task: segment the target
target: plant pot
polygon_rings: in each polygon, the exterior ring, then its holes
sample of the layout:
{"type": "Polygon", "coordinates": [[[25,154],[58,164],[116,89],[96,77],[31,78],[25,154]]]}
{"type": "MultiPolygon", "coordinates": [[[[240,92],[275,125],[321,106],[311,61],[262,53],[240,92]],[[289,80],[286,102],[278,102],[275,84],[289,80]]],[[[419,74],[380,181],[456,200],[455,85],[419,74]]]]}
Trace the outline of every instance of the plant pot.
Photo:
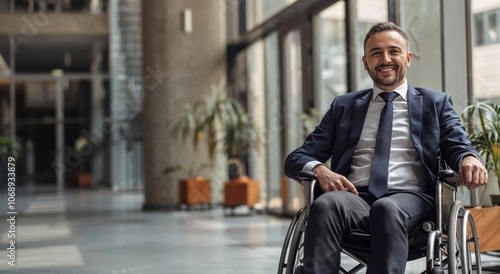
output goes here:
{"type": "Polygon", "coordinates": [[[205,204],[208,206],[210,206],[211,201],[210,180],[206,178],[200,177],[192,177],[194,178],[180,179],[179,182],[179,192],[180,196],[179,198],[180,204],[184,204],[190,206],[197,204],[205,204]]]}
{"type": "Polygon", "coordinates": [[[259,200],[259,184],[257,181],[253,180],[246,176],[241,176],[225,183],[224,188],[224,207],[234,207],[244,205],[248,206],[252,210],[254,206],[259,200]]]}
{"type": "Polygon", "coordinates": [[[77,173],[75,179],[75,184],[77,187],[81,187],[86,188],[91,187],[92,183],[92,174],[89,172],[79,172],[81,173],[77,173]]]}

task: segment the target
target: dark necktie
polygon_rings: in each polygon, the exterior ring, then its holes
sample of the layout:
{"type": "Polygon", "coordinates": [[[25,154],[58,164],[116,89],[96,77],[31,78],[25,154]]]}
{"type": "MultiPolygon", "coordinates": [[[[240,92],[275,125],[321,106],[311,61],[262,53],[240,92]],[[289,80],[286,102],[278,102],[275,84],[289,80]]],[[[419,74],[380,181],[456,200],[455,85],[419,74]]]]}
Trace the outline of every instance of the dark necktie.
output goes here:
{"type": "Polygon", "coordinates": [[[393,113],[393,100],[399,95],[394,92],[381,92],[379,95],[386,103],[381,112],[376,140],[376,141],[369,182],[369,192],[373,194],[377,198],[383,196],[388,190],[388,169],[392,135],[393,113]]]}

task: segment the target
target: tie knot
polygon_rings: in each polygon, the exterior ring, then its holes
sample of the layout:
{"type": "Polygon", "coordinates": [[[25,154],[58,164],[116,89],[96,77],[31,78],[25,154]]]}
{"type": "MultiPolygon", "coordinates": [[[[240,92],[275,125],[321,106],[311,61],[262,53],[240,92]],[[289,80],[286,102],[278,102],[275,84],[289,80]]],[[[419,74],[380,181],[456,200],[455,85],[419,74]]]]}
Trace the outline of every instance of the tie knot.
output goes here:
{"type": "Polygon", "coordinates": [[[399,94],[395,92],[382,92],[378,95],[386,102],[392,102],[399,94]]]}

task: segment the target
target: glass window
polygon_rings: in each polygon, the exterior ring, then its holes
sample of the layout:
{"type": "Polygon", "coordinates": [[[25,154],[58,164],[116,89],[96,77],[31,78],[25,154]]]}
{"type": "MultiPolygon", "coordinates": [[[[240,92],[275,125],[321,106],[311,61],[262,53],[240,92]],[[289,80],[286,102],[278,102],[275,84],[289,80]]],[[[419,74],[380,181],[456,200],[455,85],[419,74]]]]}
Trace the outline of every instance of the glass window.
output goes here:
{"type": "MultiPolygon", "coordinates": [[[[418,86],[422,86],[430,89],[443,90],[443,56],[442,47],[443,45],[441,28],[442,30],[441,6],[440,1],[426,0],[420,1],[405,1],[405,5],[401,5],[399,15],[401,19],[401,28],[407,33],[410,43],[410,49],[412,53],[411,66],[408,70],[406,75],[409,85],[418,86]],[[432,26],[432,31],[429,31],[429,26],[432,26]]],[[[460,28],[465,28],[459,26],[459,24],[454,24],[460,28]]]]}
{"type": "Polygon", "coordinates": [[[269,18],[294,2],[298,0],[252,0],[247,2],[247,31],[253,28],[269,18]]]}
{"type": "Polygon", "coordinates": [[[266,155],[268,160],[267,168],[268,196],[268,208],[274,208],[281,209],[282,205],[280,180],[282,174],[281,147],[280,131],[281,125],[280,98],[278,44],[278,36],[276,32],[265,39],[265,65],[266,115],[266,131],[264,132],[265,140],[266,155]]]}
{"type": "Polygon", "coordinates": [[[483,21],[483,14],[476,14],[474,17],[475,21],[474,19],[475,42],[476,46],[479,46],[484,44],[484,39],[483,30],[484,26],[483,21]]]}
{"type": "Polygon", "coordinates": [[[316,107],[321,114],[327,111],[334,97],[347,93],[347,83],[346,64],[347,58],[346,54],[345,19],[345,2],[340,1],[319,13],[319,18],[317,27],[319,52],[317,66],[319,67],[317,77],[319,77],[318,93],[316,99],[316,107]]]}
{"type": "MultiPolygon", "coordinates": [[[[286,119],[286,152],[288,153],[301,145],[304,141],[303,126],[301,115],[303,111],[302,68],[300,31],[296,30],[287,34],[285,40],[285,87],[286,119]]],[[[301,200],[303,197],[297,193],[298,184],[294,181],[288,179],[288,202],[287,200],[288,208],[293,212],[299,209],[303,204],[301,200]]]]}
{"type": "Polygon", "coordinates": [[[491,11],[493,12],[489,12],[488,17],[488,36],[490,43],[496,43],[498,40],[498,33],[497,16],[497,12],[495,11],[491,11]]]}
{"type": "MultiPolygon", "coordinates": [[[[491,44],[500,43],[499,30],[500,32],[500,24],[499,20],[500,12],[500,8],[499,7],[492,9],[488,10],[474,13],[473,30],[474,32],[474,45],[476,46],[487,45],[491,44]]],[[[500,1],[496,1],[496,6],[500,5],[500,1]]],[[[478,6],[476,4],[476,10],[478,6]]],[[[474,12],[474,6],[472,11],[474,12]]],[[[484,8],[480,6],[479,7],[484,8]]]]}
{"type": "Polygon", "coordinates": [[[473,50],[473,96],[475,100],[487,101],[496,103],[500,103],[500,91],[498,87],[500,84],[500,72],[498,68],[500,65],[500,61],[497,57],[500,53],[499,21],[497,16],[500,12],[500,0],[491,1],[488,6],[481,5],[484,1],[473,0],[472,3],[474,18],[473,35],[471,36],[476,38],[473,50]]]}
{"type": "Polygon", "coordinates": [[[298,0],[262,0],[262,21],[264,21],[284,8],[298,0]]]}
{"type": "Polygon", "coordinates": [[[361,60],[364,55],[364,39],[366,34],[373,25],[380,22],[388,21],[388,11],[387,0],[357,0],[357,12],[358,10],[357,19],[357,26],[353,26],[357,33],[357,44],[355,53],[356,55],[355,61],[357,62],[354,67],[356,68],[355,74],[357,86],[357,89],[372,88],[372,80],[365,70],[361,60]]]}
{"type": "MultiPolygon", "coordinates": [[[[248,111],[251,118],[255,124],[261,136],[265,129],[265,125],[266,121],[265,116],[265,97],[264,52],[264,42],[261,40],[252,44],[248,49],[247,63],[248,65],[248,92],[246,93],[248,105],[248,111]]],[[[260,182],[262,198],[265,199],[266,189],[266,181],[264,178],[267,160],[264,153],[260,150],[252,149],[249,155],[249,168],[248,172],[249,176],[260,182]]]]}
{"type": "MultiPolygon", "coordinates": [[[[498,68],[500,64],[498,57],[500,53],[499,21],[498,17],[500,14],[500,0],[491,0],[487,1],[481,0],[472,0],[472,13],[474,19],[472,29],[473,44],[472,55],[473,92],[472,96],[474,101],[479,101],[500,104],[500,89],[497,88],[500,84],[500,71],[498,68]]],[[[491,187],[492,180],[490,179],[487,187],[478,188],[476,193],[477,204],[486,205],[490,205],[491,201],[488,194],[496,193],[495,187],[491,187]]],[[[495,178],[490,172],[490,178],[495,178]]]]}

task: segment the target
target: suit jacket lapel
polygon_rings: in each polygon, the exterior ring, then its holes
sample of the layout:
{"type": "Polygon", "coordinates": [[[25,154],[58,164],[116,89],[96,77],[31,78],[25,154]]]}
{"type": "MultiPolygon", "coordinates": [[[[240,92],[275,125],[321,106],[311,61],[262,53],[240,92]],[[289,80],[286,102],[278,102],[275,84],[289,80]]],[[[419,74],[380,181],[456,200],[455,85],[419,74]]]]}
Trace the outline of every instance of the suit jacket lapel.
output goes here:
{"type": "Polygon", "coordinates": [[[347,149],[346,150],[340,159],[338,165],[337,172],[346,176],[350,171],[351,162],[353,153],[356,146],[359,141],[362,131],[369,105],[373,92],[372,91],[357,99],[353,106],[351,129],[350,129],[347,149]]]}
{"type": "Polygon", "coordinates": [[[362,97],[357,100],[354,106],[352,117],[353,124],[351,125],[351,129],[349,137],[349,148],[354,148],[357,144],[360,138],[366,117],[370,101],[372,97],[373,91],[366,94],[362,97]]]}
{"type": "Polygon", "coordinates": [[[422,97],[419,92],[415,89],[409,85],[407,96],[409,116],[409,120],[412,139],[415,147],[417,151],[420,155],[423,160],[422,149],[422,144],[421,140],[423,112],[422,111],[422,97]]]}

